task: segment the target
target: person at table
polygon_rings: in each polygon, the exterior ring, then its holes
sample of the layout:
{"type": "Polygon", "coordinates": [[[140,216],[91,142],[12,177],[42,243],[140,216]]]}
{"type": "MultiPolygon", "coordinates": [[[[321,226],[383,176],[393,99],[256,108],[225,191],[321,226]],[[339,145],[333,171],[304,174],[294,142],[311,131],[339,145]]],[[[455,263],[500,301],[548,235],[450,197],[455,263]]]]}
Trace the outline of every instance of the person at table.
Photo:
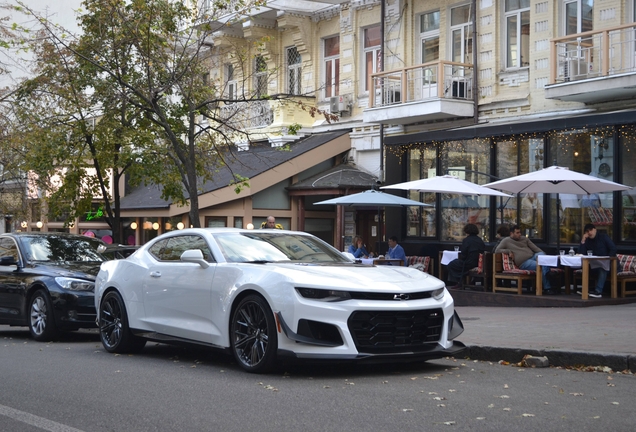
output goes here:
{"type": "Polygon", "coordinates": [[[448,272],[448,278],[450,282],[457,283],[449,288],[457,288],[461,287],[462,278],[472,269],[478,266],[479,262],[479,255],[485,252],[486,246],[482,239],[478,236],[479,232],[478,226],[470,223],[465,226],[463,230],[466,235],[460,247],[460,254],[458,258],[451,261],[447,266],[448,272]]]}
{"type": "MultiPolygon", "coordinates": [[[[595,256],[606,256],[615,257],[617,252],[615,245],[608,235],[603,232],[598,232],[594,224],[585,224],[581,243],[578,248],[578,254],[587,255],[588,251],[592,251],[595,256]]],[[[589,293],[589,297],[601,298],[608,271],[601,267],[590,269],[590,273],[596,278],[596,284],[594,292],[589,293]]],[[[576,292],[581,295],[581,290],[576,292]]]]}
{"type": "Polygon", "coordinates": [[[352,243],[349,247],[348,252],[354,255],[355,258],[368,258],[373,256],[373,254],[368,252],[361,236],[355,236],[352,243]]]}
{"type": "Polygon", "coordinates": [[[396,236],[391,236],[388,240],[389,249],[386,254],[385,259],[397,259],[402,260],[403,266],[407,266],[407,261],[406,256],[404,250],[401,245],[398,244],[398,240],[396,236]]]}
{"type": "MultiPolygon", "coordinates": [[[[537,256],[546,254],[527,237],[521,235],[521,229],[517,224],[510,228],[510,236],[502,240],[494,251],[496,253],[508,253],[512,258],[515,264],[519,269],[526,270],[536,271],[537,263],[537,256]]],[[[550,271],[550,267],[543,265],[542,272],[543,294],[553,294],[548,276],[547,276],[550,271]]]]}
{"type": "Polygon", "coordinates": [[[497,228],[496,233],[496,242],[492,250],[496,250],[496,249],[503,239],[508,238],[510,235],[510,226],[507,224],[502,224],[497,228]]]}

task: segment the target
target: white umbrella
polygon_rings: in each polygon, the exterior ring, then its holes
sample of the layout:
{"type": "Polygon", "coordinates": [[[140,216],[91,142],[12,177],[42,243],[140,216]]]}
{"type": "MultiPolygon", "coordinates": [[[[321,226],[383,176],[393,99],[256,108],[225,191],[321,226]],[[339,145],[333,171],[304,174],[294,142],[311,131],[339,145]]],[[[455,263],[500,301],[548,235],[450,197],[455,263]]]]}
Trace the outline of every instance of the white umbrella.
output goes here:
{"type": "MultiPolygon", "coordinates": [[[[553,166],[547,168],[487,184],[483,186],[504,190],[513,193],[555,193],[557,196],[557,221],[559,221],[559,193],[570,194],[581,194],[588,195],[596,193],[627,190],[631,189],[631,187],[585,174],[573,171],[566,167],[553,166]]],[[[560,232],[557,235],[557,250],[560,246],[560,232]]]]}
{"type": "Polygon", "coordinates": [[[495,196],[510,197],[511,195],[470,182],[451,175],[443,175],[391,185],[381,187],[381,189],[390,189],[411,190],[423,192],[429,192],[455,194],[464,195],[490,195],[495,196]]]}
{"type": "Polygon", "coordinates": [[[363,192],[339,197],[315,203],[317,205],[333,205],[373,207],[402,206],[431,206],[427,204],[374,190],[369,190],[363,192]]]}

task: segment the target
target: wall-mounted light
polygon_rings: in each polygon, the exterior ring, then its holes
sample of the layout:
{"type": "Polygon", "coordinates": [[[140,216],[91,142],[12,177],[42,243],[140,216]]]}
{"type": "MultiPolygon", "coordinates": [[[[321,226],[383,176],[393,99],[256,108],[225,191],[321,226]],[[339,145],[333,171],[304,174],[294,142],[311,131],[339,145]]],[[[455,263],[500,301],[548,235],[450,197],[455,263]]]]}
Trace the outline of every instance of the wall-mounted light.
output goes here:
{"type": "Polygon", "coordinates": [[[22,229],[23,228],[27,228],[28,226],[28,222],[26,221],[22,221],[20,225],[22,229]]]}
{"type": "Polygon", "coordinates": [[[152,224],[152,229],[157,231],[158,230],[160,226],[158,222],[156,222],[152,224]]]}
{"type": "Polygon", "coordinates": [[[574,154],[575,157],[578,157],[579,156],[579,152],[577,151],[575,151],[574,154]]]}
{"type": "Polygon", "coordinates": [[[254,225],[252,223],[248,223],[246,227],[247,227],[248,230],[250,230],[254,229],[254,225]]]}
{"type": "Polygon", "coordinates": [[[138,228],[138,224],[136,222],[132,222],[130,225],[130,227],[132,230],[136,230],[138,228]]]}
{"type": "Polygon", "coordinates": [[[177,227],[180,230],[184,229],[185,226],[183,222],[178,222],[177,227]]]}
{"type": "Polygon", "coordinates": [[[43,227],[43,223],[40,221],[39,220],[36,224],[37,228],[41,228],[43,227]]]}

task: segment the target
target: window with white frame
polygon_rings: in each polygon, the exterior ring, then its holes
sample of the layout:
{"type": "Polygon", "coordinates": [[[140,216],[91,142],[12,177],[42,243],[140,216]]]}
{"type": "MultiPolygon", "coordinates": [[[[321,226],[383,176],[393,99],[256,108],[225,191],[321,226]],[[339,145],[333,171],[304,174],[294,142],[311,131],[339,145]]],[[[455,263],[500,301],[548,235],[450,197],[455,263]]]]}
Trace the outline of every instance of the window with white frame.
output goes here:
{"type": "Polygon", "coordinates": [[[296,47],[288,47],[286,51],[287,75],[287,80],[288,94],[293,95],[298,95],[302,94],[302,88],[301,71],[302,61],[301,56],[296,47]]]}
{"type": "Polygon", "coordinates": [[[364,90],[368,91],[371,86],[370,75],[379,71],[381,64],[381,35],[380,26],[378,25],[363,30],[363,45],[364,67],[363,71],[364,75],[364,81],[365,85],[364,90]]]}
{"type": "Polygon", "coordinates": [[[339,95],[339,54],[340,50],[339,45],[339,36],[335,36],[333,37],[324,39],[324,47],[323,51],[324,61],[325,91],[325,97],[327,98],[339,95]]]}
{"type": "Polygon", "coordinates": [[[530,0],[505,0],[505,24],[506,58],[506,68],[517,68],[529,66],[530,10],[530,0]]]}
{"type": "Polygon", "coordinates": [[[255,58],[254,81],[254,87],[255,97],[259,98],[263,97],[267,95],[267,64],[265,58],[258,54],[255,58]]]}
{"type": "Polygon", "coordinates": [[[228,63],[225,66],[226,95],[227,99],[234,101],[238,99],[238,95],[237,82],[235,78],[234,67],[233,65],[228,63]]]}
{"type": "Polygon", "coordinates": [[[450,9],[451,33],[451,58],[453,62],[472,64],[473,41],[471,15],[471,5],[469,4],[456,7],[450,9]]]}
{"type": "Polygon", "coordinates": [[[563,2],[564,8],[563,16],[565,21],[563,25],[565,35],[570,35],[593,30],[593,0],[566,0],[563,2]]]}
{"type": "Polygon", "coordinates": [[[440,24],[440,14],[439,10],[434,12],[426,13],[420,16],[420,32],[421,54],[421,63],[433,62],[439,60],[439,46],[440,36],[439,32],[440,24]]]}

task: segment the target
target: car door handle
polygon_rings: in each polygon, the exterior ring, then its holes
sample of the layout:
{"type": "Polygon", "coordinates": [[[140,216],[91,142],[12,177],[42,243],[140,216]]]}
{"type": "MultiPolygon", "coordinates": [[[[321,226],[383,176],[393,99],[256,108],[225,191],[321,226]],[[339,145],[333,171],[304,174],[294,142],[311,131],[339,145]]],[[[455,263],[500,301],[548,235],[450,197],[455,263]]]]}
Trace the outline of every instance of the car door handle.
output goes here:
{"type": "Polygon", "coordinates": [[[150,271],[150,276],[156,278],[161,277],[161,273],[157,271],[152,271],[151,273],[150,271]]]}

